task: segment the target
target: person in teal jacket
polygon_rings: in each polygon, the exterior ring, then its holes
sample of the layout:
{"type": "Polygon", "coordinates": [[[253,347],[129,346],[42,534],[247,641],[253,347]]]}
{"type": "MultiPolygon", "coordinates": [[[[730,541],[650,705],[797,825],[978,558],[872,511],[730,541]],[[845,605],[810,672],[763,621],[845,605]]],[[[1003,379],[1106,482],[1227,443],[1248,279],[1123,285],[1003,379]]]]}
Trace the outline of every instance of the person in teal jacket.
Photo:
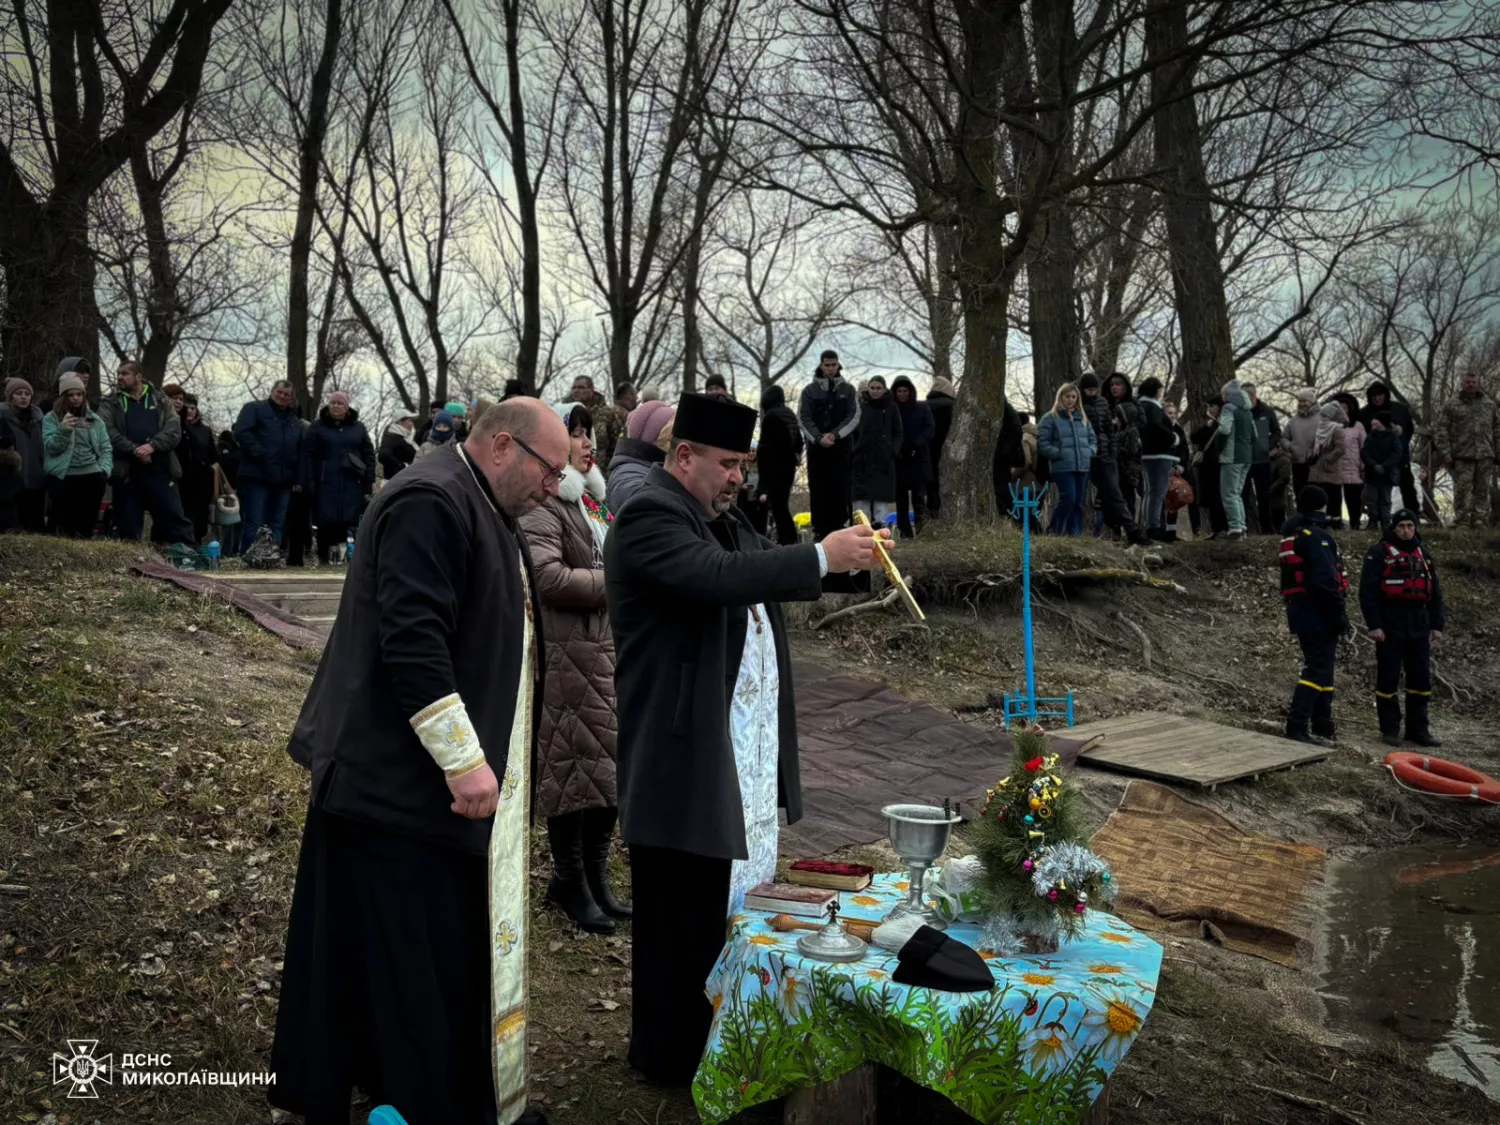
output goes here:
{"type": "Polygon", "coordinates": [[[1243,493],[1254,455],[1255,424],[1251,412],[1253,407],[1248,395],[1237,380],[1231,380],[1220,390],[1223,403],[1216,435],[1219,463],[1221,497],[1229,528],[1228,539],[1240,539],[1246,534],[1246,519],[1243,501],[1243,493]]]}
{"type": "Polygon", "coordinates": [[[52,527],[58,534],[75,538],[91,538],[100,508],[100,502],[113,467],[113,453],[107,430],[102,420],[87,404],[83,380],[73,372],[61,376],[56,401],[43,418],[44,466],[52,499],[52,527]]]}
{"type": "Polygon", "coordinates": [[[1038,455],[1048,458],[1052,480],[1057,487],[1059,497],[1047,533],[1081,536],[1083,527],[1083,502],[1093,456],[1097,451],[1097,436],[1080,407],[1080,392],[1075,384],[1065,383],[1058,389],[1053,409],[1044,415],[1038,427],[1038,455]]]}

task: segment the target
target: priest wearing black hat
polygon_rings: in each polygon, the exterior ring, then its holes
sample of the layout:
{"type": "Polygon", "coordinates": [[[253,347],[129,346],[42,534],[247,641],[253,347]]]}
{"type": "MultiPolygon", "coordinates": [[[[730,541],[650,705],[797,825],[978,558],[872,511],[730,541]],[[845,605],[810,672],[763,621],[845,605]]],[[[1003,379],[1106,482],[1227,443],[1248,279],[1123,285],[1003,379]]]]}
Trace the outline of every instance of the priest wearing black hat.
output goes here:
{"type": "Polygon", "coordinates": [[[826,573],[876,567],[873,530],[858,526],[834,532],[819,543],[777,547],[756,533],[736,504],[757,412],[728,399],[687,393],[679,402],[668,456],[618,515],[604,548],[606,591],[615,643],[622,835],[630,850],[633,892],[633,1014],[629,1062],[652,1082],[689,1084],[701,1057],[712,1014],[703,986],[725,940],[726,917],[743,906],[745,890],[775,875],[778,805],[792,824],[802,816],[790,657],[780,602],[817,600],[826,573]]]}

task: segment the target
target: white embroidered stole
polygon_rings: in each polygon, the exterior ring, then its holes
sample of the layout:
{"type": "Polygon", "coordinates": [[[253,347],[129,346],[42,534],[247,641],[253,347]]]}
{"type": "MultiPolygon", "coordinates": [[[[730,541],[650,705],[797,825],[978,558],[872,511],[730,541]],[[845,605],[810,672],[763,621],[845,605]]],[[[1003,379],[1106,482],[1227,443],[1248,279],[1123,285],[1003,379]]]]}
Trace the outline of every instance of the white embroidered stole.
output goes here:
{"type": "Polygon", "coordinates": [[[535,638],[531,592],[523,560],[518,559],[524,593],[523,644],[515,709],[499,803],[493,822],[489,851],[493,1049],[493,1071],[499,1125],[511,1125],[526,1109],[527,1093],[526,1016],[527,986],[526,982],[530,836],[528,820],[529,778],[535,660],[535,638]]]}
{"type": "Polygon", "coordinates": [[[748,859],[732,861],[728,912],[731,917],[742,909],[746,892],[757,884],[774,878],[778,846],[779,676],[774,639],[765,606],[759,604],[750,610],[745,643],[731,704],[730,729],[741,796],[748,859]]]}

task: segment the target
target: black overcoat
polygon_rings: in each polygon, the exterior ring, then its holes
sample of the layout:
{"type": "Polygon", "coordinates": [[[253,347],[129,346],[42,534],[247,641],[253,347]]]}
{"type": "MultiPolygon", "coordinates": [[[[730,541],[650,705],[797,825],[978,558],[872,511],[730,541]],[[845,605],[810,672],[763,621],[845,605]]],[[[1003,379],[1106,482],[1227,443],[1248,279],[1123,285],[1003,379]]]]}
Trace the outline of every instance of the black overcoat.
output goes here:
{"type": "MultiPolygon", "coordinates": [[[[504,779],[522,657],[524,601],[522,567],[530,571],[530,559],[515,523],[495,508],[488,486],[455,444],[409,468],[379,493],[361,524],[334,627],[292,735],[288,753],[312,771],[312,803],[328,812],[390,828],[480,856],[487,851],[491,822],[455,815],[444,774],[412,730],[411,717],[454,691],[462,698],[487,760],[498,778],[504,779]]],[[[544,662],[537,658],[531,740],[533,781],[544,662]]],[[[534,652],[543,651],[539,624],[534,652]]],[[[541,622],[539,608],[533,599],[533,620],[541,622]]]]}
{"type": "Polygon", "coordinates": [[[605,545],[606,594],[616,649],[619,795],[623,839],[630,844],[676,849],[720,859],[747,858],[742,801],[730,730],[730,704],[750,623],[749,606],[765,604],[767,626],[772,630],[779,673],[779,803],[793,824],[802,814],[791,662],[780,601],[816,600],[821,592],[819,560],[813,545],[777,547],[757,534],[737,507],[711,521],[697,500],[660,465],[617,517],[605,545]]]}
{"type": "Polygon", "coordinates": [[[903,439],[901,413],[888,392],[880,401],[862,403],[859,425],[855,433],[852,463],[852,496],[855,501],[894,502],[896,495],[896,461],[903,439]]]}

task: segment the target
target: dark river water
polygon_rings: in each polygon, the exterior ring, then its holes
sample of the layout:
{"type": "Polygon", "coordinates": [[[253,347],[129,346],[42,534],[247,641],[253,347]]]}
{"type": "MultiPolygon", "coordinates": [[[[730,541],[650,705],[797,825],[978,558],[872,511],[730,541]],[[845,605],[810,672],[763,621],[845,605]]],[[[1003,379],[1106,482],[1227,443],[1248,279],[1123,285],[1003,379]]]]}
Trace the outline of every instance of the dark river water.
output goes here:
{"type": "Polygon", "coordinates": [[[1430,1070],[1476,1086],[1500,1102],[1500,849],[1472,848],[1442,851],[1412,847],[1330,867],[1321,984],[1331,1023],[1338,1029],[1368,1037],[1389,1036],[1400,1040],[1406,1053],[1425,1053],[1430,1070]]]}

